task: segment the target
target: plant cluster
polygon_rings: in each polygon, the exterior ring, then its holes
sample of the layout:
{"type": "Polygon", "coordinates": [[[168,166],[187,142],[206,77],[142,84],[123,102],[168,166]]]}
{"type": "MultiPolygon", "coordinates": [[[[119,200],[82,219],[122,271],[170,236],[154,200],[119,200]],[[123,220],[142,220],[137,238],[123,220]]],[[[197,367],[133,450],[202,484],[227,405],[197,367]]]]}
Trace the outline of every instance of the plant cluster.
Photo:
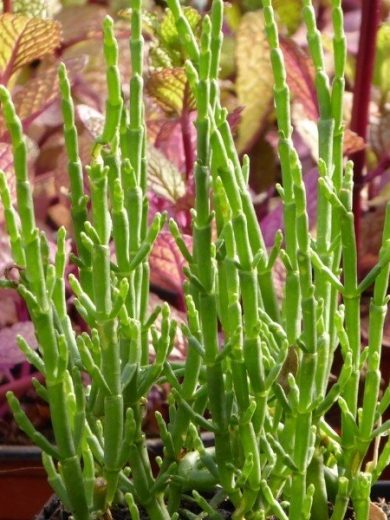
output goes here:
{"type": "Polygon", "coordinates": [[[277,233],[272,249],[267,252],[248,187],[249,160],[239,157],[221,98],[218,79],[222,41],[223,2],[214,0],[210,14],[203,17],[196,35],[178,0],[167,1],[179,37],[175,43],[185,59],[185,71],[196,108],[196,152],[193,165],[194,207],[192,213],[192,249],[188,246],[175,220],[169,219],[169,230],[184,258],[186,321],[177,325],[166,303],[149,312],[149,256],[167,218],[163,212],[149,218],[147,191],[148,162],[143,85],[143,38],[140,0],[133,0],[131,14],[131,70],[129,104],[124,103],[118,61],[118,47],[111,18],[105,18],[103,39],[108,93],[103,127],[95,141],[85,183],[79,153],[74,107],[65,66],[60,66],[59,77],[68,165],[72,221],[77,254],[72,257],[79,276],[68,276],[77,311],[87,326],[85,333],[74,330],[68,314],[65,290],[66,231],[59,228],[54,262],[50,260],[47,236],[37,227],[27,165],[28,153],[21,123],[7,88],[0,87],[2,112],[11,139],[16,180],[17,212],[13,206],[5,174],[0,176],[0,191],[13,258],[20,271],[18,281],[4,280],[3,285],[16,287],[28,307],[39,345],[36,351],[20,336],[19,349],[46,379],[35,388],[50,407],[55,444],[36,431],[12,393],[6,395],[18,424],[41,449],[50,484],[75,520],[85,520],[106,515],[117,502],[127,503],[132,520],[138,519],[142,507],[152,519],[221,517],[217,507],[229,500],[233,519],[344,519],[350,499],[358,520],[368,520],[371,487],[390,461],[390,441],[380,442],[390,431],[389,421],[381,421],[390,403],[390,386],[380,395],[380,362],[390,266],[390,212],[386,216],[378,264],[359,282],[352,206],[353,164],[343,162],[343,109],[345,82],[346,43],[340,0],[332,0],[335,76],[331,79],[326,75],[322,45],[311,0],[304,0],[303,16],[307,29],[309,49],[315,68],[315,85],[319,108],[318,131],[318,200],[315,238],[310,231],[301,163],[292,141],[289,88],[271,1],[263,0],[263,12],[274,78],[274,99],[279,131],[279,154],[284,185],[277,187],[283,202],[284,233],[277,233]],[[145,402],[152,385],[164,382],[170,384],[169,421],[156,414],[164,449],[157,473],[153,474],[142,425],[145,402]],[[360,301],[362,293],[373,285],[367,346],[361,346],[360,301]],[[271,271],[279,258],[287,271],[283,297],[279,303],[271,271]],[[176,363],[169,359],[179,327],[189,345],[186,358],[176,363]],[[337,433],[326,420],[326,414],[334,405],[341,410],[341,430],[337,433]],[[329,384],[335,351],[344,361],[336,384],[329,384]],[[212,432],[215,444],[211,449],[205,447],[201,431],[212,432]],[[200,512],[190,511],[192,502],[200,512]]]}
{"type": "MultiPolygon", "coordinates": [[[[9,88],[28,140],[29,156],[29,176],[34,186],[38,222],[56,229],[61,225],[70,226],[69,204],[66,195],[69,187],[59,105],[58,63],[62,60],[66,64],[75,104],[75,118],[79,133],[79,153],[82,164],[88,164],[91,146],[104,124],[104,102],[106,95],[101,25],[107,12],[113,15],[115,32],[120,50],[118,65],[121,71],[123,99],[128,100],[129,61],[127,12],[125,2],[74,0],[59,2],[13,0],[4,2],[0,23],[1,31],[8,35],[0,43],[0,82],[9,88]]],[[[170,12],[152,4],[143,15],[143,30],[148,42],[145,51],[145,116],[148,138],[148,187],[151,213],[165,210],[176,220],[184,234],[187,245],[191,240],[191,223],[190,210],[193,206],[193,168],[196,144],[193,122],[196,116],[194,102],[184,69],[185,54],[180,50],[178,34],[170,12]]],[[[254,191],[256,212],[261,224],[265,245],[271,248],[277,229],[283,226],[281,202],[273,186],[280,175],[276,154],[276,140],[272,107],[273,83],[269,49],[264,32],[264,20],[260,1],[239,2],[225,9],[224,33],[219,72],[222,103],[230,112],[228,117],[239,153],[248,152],[251,159],[249,186],[254,191]]],[[[302,20],[302,0],[294,0],[287,5],[275,1],[281,47],[285,60],[288,84],[292,93],[292,116],[300,154],[304,167],[310,224],[313,225],[316,202],[316,173],[313,160],[317,158],[316,122],[318,111],[314,81],[314,68],[299,37],[302,20]]],[[[387,38],[389,23],[385,21],[379,31],[372,103],[378,109],[368,140],[369,174],[358,180],[356,194],[367,182],[372,210],[361,215],[360,270],[366,272],[377,259],[388,183],[388,132],[386,71],[388,67],[387,38]]],[[[33,338],[33,327],[22,300],[10,291],[2,291],[3,297],[0,303],[0,334],[1,400],[9,386],[20,391],[30,386],[31,375],[27,364],[16,366],[22,359],[16,345],[15,336],[20,327],[33,338]]],[[[171,299],[180,310],[184,310],[183,279],[181,269],[184,259],[168,233],[163,232],[158,238],[150,256],[152,288],[172,292],[171,299]]],[[[357,68],[364,83],[353,78],[356,50],[354,40],[357,3],[353,0],[345,4],[347,35],[351,35],[347,58],[347,87],[368,99],[370,79],[365,60],[357,68]]],[[[15,194],[12,154],[4,121],[0,118],[0,168],[6,172],[13,202],[15,194]]],[[[364,149],[365,142],[347,128],[344,140],[344,155],[364,149]]],[[[3,216],[0,212],[2,254],[0,258],[0,271],[7,273],[12,262],[3,228],[3,216]]],[[[317,18],[326,42],[330,32],[329,9],[315,3],[317,18]]],[[[199,34],[201,15],[188,5],[183,11],[197,38],[199,34]]],[[[347,92],[344,114],[346,127],[350,118],[347,92]]],[[[363,117],[364,110],[357,100],[352,111],[363,117]]],[[[325,45],[325,60],[329,66],[330,45],[325,45]]],[[[384,2],[381,17],[385,20],[389,9],[384,2]]],[[[363,333],[367,332],[367,319],[363,311],[363,333]]],[[[0,417],[5,417],[6,404],[0,405],[0,417]]],[[[53,233],[49,232],[48,239],[54,252],[53,233]]],[[[274,272],[282,271],[277,261],[274,272]]]]}

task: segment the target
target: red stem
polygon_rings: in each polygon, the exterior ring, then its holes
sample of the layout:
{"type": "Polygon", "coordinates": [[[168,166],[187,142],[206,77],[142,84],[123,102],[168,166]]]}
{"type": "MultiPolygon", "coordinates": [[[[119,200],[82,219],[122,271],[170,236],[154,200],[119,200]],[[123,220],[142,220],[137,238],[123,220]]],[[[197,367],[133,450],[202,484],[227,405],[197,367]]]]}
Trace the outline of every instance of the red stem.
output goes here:
{"type": "MultiPolygon", "coordinates": [[[[351,123],[351,130],[366,140],[368,132],[369,110],[371,87],[375,58],[376,44],[376,39],[380,18],[380,0],[362,0],[362,14],[357,62],[351,123]]],[[[353,201],[353,208],[355,219],[355,231],[358,250],[360,245],[361,207],[361,192],[364,182],[364,171],[366,154],[364,149],[352,155],[351,158],[354,162],[354,179],[355,183],[353,201]]]]}
{"type": "Polygon", "coordinates": [[[11,13],[12,11],[12,0],[3,0],[3,13],[11,13]]]}
{"type": "Polygon", "coordinates": [[[181,116],[180,120],[181,124],[182,136],[184,152],[185,160],[185,165],[186,179],[188,180],[192,173],[195,159],[194,151],[192,143],[192,138],[190,112],[188,105],[189,105],[189,94],[190,96],[188,81],[185,87],[183,101],[183,107],[181,116]]]}

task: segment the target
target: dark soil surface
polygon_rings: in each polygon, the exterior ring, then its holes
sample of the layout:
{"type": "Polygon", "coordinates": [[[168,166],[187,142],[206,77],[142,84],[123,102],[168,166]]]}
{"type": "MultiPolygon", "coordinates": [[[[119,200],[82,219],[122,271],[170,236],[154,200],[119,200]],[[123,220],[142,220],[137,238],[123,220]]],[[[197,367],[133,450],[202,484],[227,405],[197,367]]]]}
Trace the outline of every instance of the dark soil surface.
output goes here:
{"type": "MultiPolygon", "coordinates": [[[[49,502],[45,505],[43,509],[33,520],[68,520],[70,516],[69,512],[64,511],[62,504],[57,497],[52,497],[49,502]]],[[[131,520],[129,512],[126,506],[116,506],[111,512],[112,516],[112,520],[131,520]]],[[[229,503],[226,503],[226,505],[221,507],[218,511],[224,519],[230,519],[232,514],[232,510],[229,503]]],[[[195,514],[199,514],[201,511],[197,506],[191,503],[186,503],[182,505],[195,514]]],[[[144,510],[140,509],[140,520],[149,520],[149,517],[144,510]]],[[[106,515],[102,520],[111,520],[110,516],[106,515]]],[[[188,519],[184,516],[180,516],[181,519],[188,519]]]]}
{"type": "MultiPolygon", "coordinates": [[[[23,409],[30,420],[36,429],[50,440],[52,440],[52,432],[50,418],[50,414],[48,406],[43,400],[38,397],[33,389],[29,389],[24,395],[19,398],[23,409]]],[[[3,412],[0,416],[0,442],[2,445],[23,446],[32,444],[30,439],[18,427],[13,418],[12,414],[9,410],[5,399],[0,399],[0,407],[3,408],[3,412]]]]}
{"type": "MultiPolygon", "coordinates": [[[[69,520],[70,514],[65,511],[61,503],[57,497],[53,497],[44,507],[42,511],[36,516],[34,520],[69,520]]],[[[113,519],[118,520],[130,520],[128,509],[124,507],[117,507],[112,513],[113,519]]],[[[141,520],[147,520],[148,517],[146,516],[145,512],[141,512],[140,516],[141,520]]]]}
{"type": "MultiPolygon", "coordinates": [[[[37,396],[34,389],[30,388],[29,390],[19,397],[23,410],[36,429],[51,441],[54,441],[50,418],[50,412],[47,403],[37,396]]],[[[153,387],[148,399],[148,404],[146,408],[143,423],[143,429],[147,437],[153,439],[159,437],[159,431],[154,412],[159,411],[167,422],[168,418],[168,407],[167,402],[168,388],[166,384],[160,387],[153,387]]],[[[9,410],[6,399],[0,397],[0,444],[4,445],[19,446],[32,445],[31,441],[24,432],[20,430],[9,410]]]]}
{"type": "MultiPolygon", "coordinates": [[[[62,505],[57,497],[53,497],[44,507],[40,514],[35,517],[34,520],[69,520],[70,514],[63,510],[62,505]]],[[[112,512],[112,517],[108,516],[101,519],[103,520],[131,520],[127,507],[123,506],[117,506],[112,512]]],[[[385,501],[383,498],[374,503],[386,514],[388,520],[390,520],[390,503],[385,501]]],[[[230,519],[232,515],[232,510],[228,502],[226,505],[222,506],[218,511],[224,519],[230,519]]],[[[193,504],[185,503],[184,505],[187,510],[191,510],[194,514],[199,514],[200,510],[193,504]]],[[[348,508],[347,514],[344,520],[354,520],[355,518],[352,508],[348,508]]],[[[149,517],[144,510],[140,510],[140,520],[149,520],[149,517]]],[[[179,518],[183,519],[188,517],[180,516],[179,518]]],[[[269,520],[275,520],[273,518],[269,520]]]]}

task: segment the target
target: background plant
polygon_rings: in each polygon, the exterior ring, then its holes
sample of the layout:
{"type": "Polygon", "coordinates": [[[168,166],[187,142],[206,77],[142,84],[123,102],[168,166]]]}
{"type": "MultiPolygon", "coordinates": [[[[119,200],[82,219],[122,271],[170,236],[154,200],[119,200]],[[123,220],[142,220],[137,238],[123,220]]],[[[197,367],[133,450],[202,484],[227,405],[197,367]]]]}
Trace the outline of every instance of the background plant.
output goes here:
{"type": "Polygon", "coordinates": [[[27,302],[41,348],[37,355],[20,340],[22,350],[46,376],[46,388],[36,384],[41,396],[51,402],[56,447],[36,432],[11,394],[9,400],[20,424],[46,452],[44,459],[53,487],[78,519],[106,510],[117,498],[117,489],[126,492],[131,513],[136,516],[137,504],[146,508],[151,518],[170,518],[179,512],[188,516],[180,497],[191,490],[196,504],[209,515],[218,516],[215,507],[229,497],[235,511],[233,517],[327,518],[328,496],[335,505],[332,519],[343,518],[351,496],[358,519],[368,518],[370,488],[389,461],[388,443],[379,451],[380,438],[388,433],[388,423],[380,420],[388,405],[388,389],[379,400],[380,360],[389,270],[388,223],[387,219],[378,263],[361,282],[358,278],[352,207],[352,164],[343,164],[343,109],[346,45],[340,3],[333,2],[335,76],[329,79],[311,2],[306,2],[303,11],[315,73],[316,96],[318,100],[319,164],[316,239],[311,237],[300,161],[293,145],[287,78],[271,5],[265,1],[264,17],[275,80],[274,93],[279,129],[279,151],[283,181],[284,236],[277,232],[272,250],[267,252],[248,187],[249,162],[236,151],[226,110],[221,107],[218,75],[222,33],[222,3],[214,2],[210,18],[205,16],[196,32],[178,3],[169,4],[183,46],[179,49],[196,107],[197,148],[193,166],[195,201],[192,224],[193,245],[190,251],[176,221],[170,220],[170,230],[185,260],[187,323],[180,326],[190,345],[186,361],[178,364],[166,361],[177,331],[164,305],[160,335],[152,325],[160,309],[148,316],[149,272],[147,259],[163,223],[160,213],[150,222],[147,217],[147,164],[142,96],[141,19],[138,3],[133,6],[131,40],[133,72],[130,89],[130,109],[123,108],[117,53],[111,20],[105,22],[104,38],[108,91],[105,120],[94,143],[88,175],[88,194],[84,189],[69,82],[61,68],[65,140],[69,159],[71,207],[78,253],[73,259],[81,279],[69,278],[79,312],[90,329],[82,335],[72,331],[64,299],[64,230],[59,230],[56,263],[49,263],[48,249],[35,224],[27,181],[25,142],[7,90],[1,89],[4,114],[12,140],[21,226],[20,231],[5,182],[2,194],[15,264],[22,268],[19,282],[6,281],[4,285],[16,286],[27,302]],[[157,477],[153,477],[146,457],[142,429],[142,405],[152,383],[168,381],[171,386],[169,424],[157,417],[166,449],[157,477]],[[360,296],[373,283],[367,348],[361,351],[360,328],[360,296]],[[281,306],[278,301],[271,272],[278,256],[284,264],[287,279],[281,306]],[[340,346],[343,365],[337,384],[329,387],[334,351],[340,346]],[[324,415],[335,403],[341,412],[341,435],[326,422],[324,415]],[[198,434],[203,427],[215,435],[215,451],[206,451],[198,434]],[[215,486],[215,495],[208,504],[197,491],[215,486]],[[88,392],[81,383],[80,369],[92,377],[88,392]],[[365,466],[365,458],[372,441],[376,447],[373,460],[365,466]],[[149,365],[149,340],[155,349],[155,361],[149,365]],[[358,401],[359,382],[363,383],[363,401],[358,401]],[[111,257],[109,243],[112,238],[116,257],[111,257]],[[366,367],[367,378],[361,379],[361,368],[366,367]],[[88,195],[92,205],[89,215],[86,203],[88,195]],[[184,482],[189,470],[192,480],[184,482]]]}

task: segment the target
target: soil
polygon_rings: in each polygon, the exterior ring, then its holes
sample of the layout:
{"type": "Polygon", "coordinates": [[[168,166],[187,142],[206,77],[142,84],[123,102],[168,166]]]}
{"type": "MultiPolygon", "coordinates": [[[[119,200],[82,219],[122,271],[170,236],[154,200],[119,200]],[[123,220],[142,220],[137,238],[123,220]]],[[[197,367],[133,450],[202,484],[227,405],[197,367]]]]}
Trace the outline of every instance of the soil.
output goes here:
{"type": "MultiPolygon", "coordinates": [[[[33,388],[31,388],[19,398],[24,411],[36,430],[43,434],[50,441],[54,441],[50,418],[50,413],[48,405],[38,396],[33,388]]],[[[148,400],[148,405],[145,411],[143,429],[146,434],[147,438],[155,438],[159,437],[159,431],[154,412],[159,411],[167,422],[168,418],[168,408],[167,401],[168,389],[167,384],[159,387],[153,387],[148,400]]],[[[24,432],[20,430],[13,417],[8,407],[6,399],[0,397],[0,445],[23,446],[31,446],[32,443],[30,439],[24,432]]]]}
{"type": "MultiPolygon", "coordinates": [[[[36,429],[52,442],[53,440],[52,431],[49,412],[47,404],[40,400],[39,398],[28,395],[21,399],[22,408],[36,429]]],[[[20,430],[12,415],[9,412],[0,417],[0,444],[8,446],[32,446],[33,444],[28,436],[24,432],[20,430]]]]}
{"type": "MultiPolygon", "coordinates": [[[[68,520],[71,515],[64,510],[62,505],[57,497],[53,496],[46,505],[45,505],[40,514],[35,517],[34,520],[68,520]]],[[[101,519],[103,520],[131,520],[127,507],[123,506],[118,506],[112,510],[112,517],[107,516],[101,519]]],[[[390,520],[390,503],[383,499],[379,499],[374,504],[377,511],[384,511],[386,519],[390,520]]],[[[228,502],[217,510],[223,518],[228,519],[232,518],[232,508],[228,502]]],[[[201,512],[197,506],[191,503],[186,503],[182,505],[195,514],[199,514],[201,512]]],[[[345,520],[353,520],[356,518],[353,512],[352,508],[348,508],[345,520]]],[[[140,509],[140,520],[149,520],[149,517],[144,510],[140,509]]],[[[371,512],[371,518],[375,520],[380,518],[377,513],[371,512]]],[[[180,519],[189,518],[180,515],[180,519]]],[[[271,520],[276,520],[273,516],[271,520]]],[[[331,514],[331,506],[329,510],[331,514]]]]}
{"type": "MultiPolygon", "coordinates": [[[[70,514],[64,510],[61,503],[57,497],[53,496],[44,507],[40,513],[33,520],[67,520],[70,518],[70,514]]],[[[127,506],[117,506],[111,511],[113,520],[131,520],[127,506]]],[[[230,519],[232,514],[232,509],[229,503],[226,503],[226,505],[222,506],[218,511],[224,519],[230,519]]],[[[187,502],[182,505],[195,514],[199,514],[201,511],[195,504],[187,502]]],[[[140,509],[140,520],[149,520],[149,517],[144,510],[140,509]]],[[[108,515],[101,520],[111,520],[111,519],[108,515]]],[[[180,519],[189,518],[180,515],[180,519]]]]}

